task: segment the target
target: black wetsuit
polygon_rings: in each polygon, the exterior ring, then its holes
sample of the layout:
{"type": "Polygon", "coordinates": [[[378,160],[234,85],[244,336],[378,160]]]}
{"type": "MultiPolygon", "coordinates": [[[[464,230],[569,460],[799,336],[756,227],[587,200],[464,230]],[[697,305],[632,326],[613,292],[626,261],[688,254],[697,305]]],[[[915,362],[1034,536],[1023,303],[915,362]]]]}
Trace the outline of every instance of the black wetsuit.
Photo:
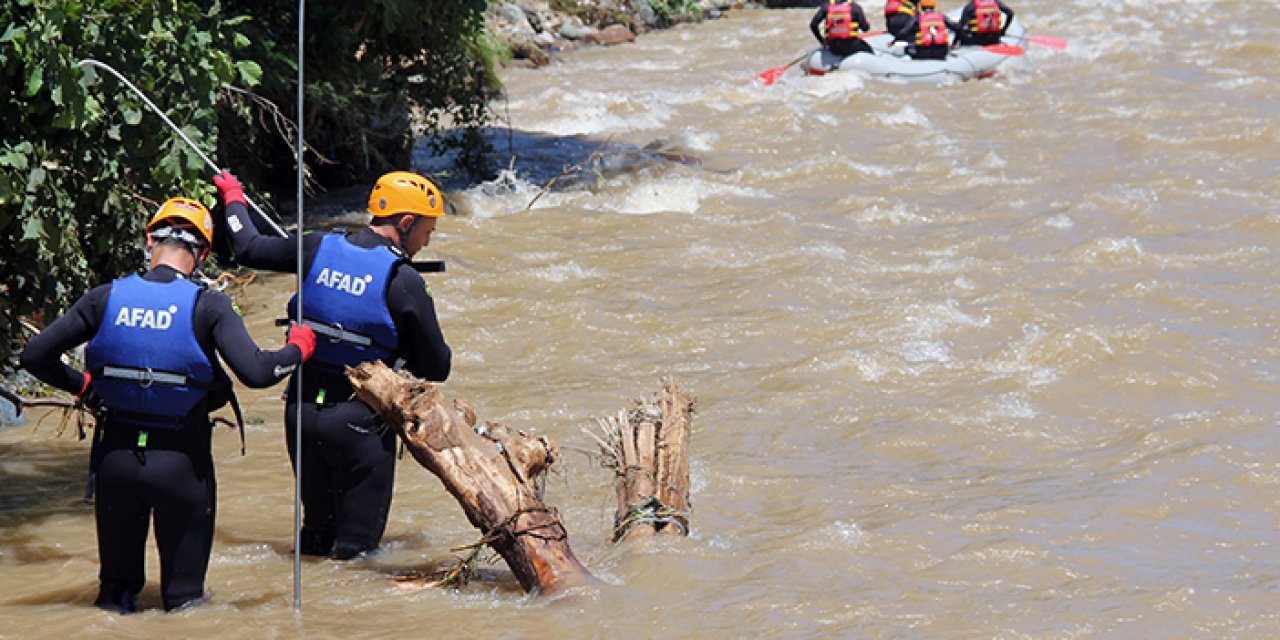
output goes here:
{"type": "MultiPolygon", "coordinates": [[[[99,426],[100,441],[94,446],[95,510],[100,566],[98,606],[125,614],[137,610],[136,597],[145,584],[145,548],[152,514],[160,558],[161,592],[166,611],[200,601],[204,594],[204,583],[212,544],[216,507],[216,485],[211,454],[211,425],[208,415],[229,399],[230,379],[217,363],[215,349],[245,385],[258,388],[270,386],[293,371],[301,359],[298,347],[288,346],[278,351],[259,351],[227,295],[206,289],[199,292],[191,319],[196,342],[214,368],[214,379],[226,385],[211,392],[181,420],[181,428],[143,429],[124,423],[108,409],[99,426]]],[[[84,387],[84,375],[59,360],[62,353],[94,338],[103,325],[112,283],[94,288],[73,305],[70,310],[29,342],[21,354],[21,365],[45,383],[76,394],[84,387]]],[[[163,264],[141,276],[147,281],[168,283],[183,277],[178,271],[163,264]]]]}
{"type": "MultiPolygon", "coordinates": [[[[919,30],[919,19],[922,12],[913,17],[903,30],[895,34],[895,39],[909,42],[906,50],[907,54],[914,59],[933,59],[942,60],[946,58],[950,50],[950,45],[940,45],[920,46],[915,43],[916,37],[919,30]]],[[[955,33],[959,28],[957,24],[944,16],[943,19],[947,29],[955,33]]]]}
{"type": "MultiPolygon", "coordinates": [[[[345,376],[313,359],[303,367],[302,427],[303,431],[302,498],[304,513],[301,553],[312,555],[331,555],[345,560],[377,548],[386,527],[393,491],[396,439],[369,406],[355,397],[345,376]]],[[[404,368],[416,376],[432,381],[445,381],[451,369],[451,352],[440,329],[433,301],[420,275],[408,264],[400,264],[390,279],[384,302],[397,331],[397,345],[392,359],[404,359],[404,368]]],[[[248,267],[293,273],[297,270],[297,236],[283,238],[259,234],[243,204],[233,203],[226,209],[232,244],[237,260],[248,267]]],[[[291,458],[295,459],[296,383],[291,381],[286,396],[286,440],[291,458]]],[[[403,255],[390,241],[367,228],[347,235],[347,240],[360,248],[384,247],[403,255]]],[[[309,272],[325,233],[313,233],[303,237],[304,273],[309,272]]]]}
{"type": "MultiPolygon", "coordinates": [[[[828,13],[828,3],[824,1],[819,7],[810,24],[811,31],[817,40],[827,48],[833,54],[846,57],[855,53],[873,53],[872,48],[865,41],[858,37],[827,40],[823,35],[822,28],[825,24],[828,13]]],[[[861,7],[855,2],[851,2],[852,6],[851,15],[853,22],[857,25],[859,33],[865,33],[870,30],[870,26],[861,7]]]]}
{"type": "Polygon", "coordinates": [[[902,9],[885,15],[886,27],[886,32],[892,35],[897,34],[908,25],[918,10],[916,3],[912,0],[902,0],[902,9]]]}
{"type": "Polygon", "coordinates": [[[958,45],[987,45],[1000,44],[1002,37],[1009,27],[1014,18],[1014,11],[999,0],[995,1],[1003,16],[1001,30],[997,33],[973,33],[970,29],[976,13],[975,3],[971,0],[963,8],[959,21],[960,29],[957,33],[958,45]]]}

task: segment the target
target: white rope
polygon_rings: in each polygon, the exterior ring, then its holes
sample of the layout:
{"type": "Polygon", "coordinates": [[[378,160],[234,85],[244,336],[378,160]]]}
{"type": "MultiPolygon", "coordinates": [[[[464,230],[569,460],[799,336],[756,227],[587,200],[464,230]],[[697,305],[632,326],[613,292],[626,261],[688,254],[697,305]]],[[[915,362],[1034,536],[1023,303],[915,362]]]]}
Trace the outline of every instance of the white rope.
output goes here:
{"type": "MultiPolygon", "coordinates": [[[[107,71],[132,91],[180,137],[213,171],[215,175],[221,173],[221,169],[195,145],[193,141],[179,128],[144,94],[134,85],[120,73],[105,63],[92,59],[83,59],[78,62],[76,66],[93,66],[107,71]]],[[[251,201],[246,196],[246,203],[282,237],[287,237],[286,232],[256,204],[251,201]]]]}

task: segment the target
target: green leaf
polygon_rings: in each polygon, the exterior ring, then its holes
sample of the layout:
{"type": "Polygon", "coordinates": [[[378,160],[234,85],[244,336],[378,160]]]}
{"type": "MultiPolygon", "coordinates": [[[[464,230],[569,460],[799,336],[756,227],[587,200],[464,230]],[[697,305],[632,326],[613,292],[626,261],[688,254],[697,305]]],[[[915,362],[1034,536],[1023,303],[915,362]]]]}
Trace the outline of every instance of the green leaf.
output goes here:
{"type": "Polygon", "coordinates": [[[27,78],[23,93],[24,97],[30,97],[35,95],[43,85],[43,67],[36,63],[28,63],[32,65],[29,68],[27,78]]]}
{"type": "Polygon", "coordinates": [[[41,220],[36,217],[30,217],[23,224],[23,234],[20,240],[33,240],[31,239],[41,240],[46,238],[45,231],[41,220]]]}
{"type": "Polygon", "coordinates": [[[24,141],[0,154],[0,166],[10,167],[20,172],[28,170],[29,164],[29,156],[32,152],[33,148],[32,144],[28,141],[24,141]]]}
{"type": "Polygon", "coordinates": [[[249,60],[240,60],[235,63],[242,83],[250,87],[258,85],[261,79],[263,72],[261,66],[256,62],[249,60]]]}
{"type": "Polygon", "coordinates": [[[124,107],[122,109],[124,119],[126,124],[131,126],[135,126],[139,124],[142,118],[142,110],[124,107]]]}
{"type": "Polygon", "coordinates": [[[0,35],[0,44],[8,43],[16,38],[25,35],[27,29],[19,24],[10,24],[6,29],[3,35],[0,35]]]}
{"type": "Polygon", "coordinates": [[[44,183],[47,177],[47,173],[41,168],[37,167],[32,169],[28,175],[28,179],[26,189],[28,193],[35,193],[40,186],[44,183]]]}

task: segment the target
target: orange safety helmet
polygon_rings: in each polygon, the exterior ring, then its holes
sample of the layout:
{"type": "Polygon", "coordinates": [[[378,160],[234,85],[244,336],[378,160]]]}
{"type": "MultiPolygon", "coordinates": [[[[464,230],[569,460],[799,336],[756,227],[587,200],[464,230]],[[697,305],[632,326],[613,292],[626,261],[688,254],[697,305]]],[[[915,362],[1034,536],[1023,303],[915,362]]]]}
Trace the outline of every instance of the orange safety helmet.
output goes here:
{"type": "Polygon", "coordinates": [[[381,176],[372,189],[368,203],[368,212],[377,218],[403,214],[411,214],[432,217],[440,217],[444,215],[444,202],[439,190],[432,181],[418,174],[405,171],[394,171],[381,176]]]}
{"type": "Polygon", "coordinates": [[[146,227],[148,234],[164,221],[186,221],[198,231],[208,245],[212,245],[213,239],[213,220],[207,208],[199,202],[188,198],[176,197],[167,200],[162,204],[146,227]]]}
{"type": "Polygon", "coordinates": [[[936,9],[936,0],[920,0],[920,8],[931,9],[936,9]]]}

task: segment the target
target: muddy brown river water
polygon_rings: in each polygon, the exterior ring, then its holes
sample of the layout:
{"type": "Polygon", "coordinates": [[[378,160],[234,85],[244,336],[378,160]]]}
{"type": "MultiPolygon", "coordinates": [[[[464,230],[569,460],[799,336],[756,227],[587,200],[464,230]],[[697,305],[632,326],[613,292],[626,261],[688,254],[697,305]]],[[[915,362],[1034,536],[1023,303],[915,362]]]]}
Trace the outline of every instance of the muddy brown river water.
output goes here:
{"type": "MultiPolygon", "coordinates": [[[[1280,214],[1275,204],[1280,142],[1280,12],[1273,3],[1025,1],[1013,4],[1031,33],[1069,38],[1066,52],[1031,46],[990,80],[939,87],[896,85],[844,74],[754,86],[747,80],[810,49],[809,10],[742,10],[721,20],[645,35],[632,45],[575,52],[548,69],[508,71],[495,148],[516,160],[498,180],[451,191],[458,212],[443,221],[423,257],[448,261],[445,274],[427,274],[456,360],[445,393],[470,400],[482,417],[550,436],[568,448],[546,498],[561,511],[576,553],[605,584],[552,600],[526,597],[500,560],[462,590],[399,590],[387,573],[444,566],[478,536],[436,479],[407,458],[401,463],[384,556],[364,564],[303,563],[303,610],[292,609],[293,483],[283,445],[281,388],[241,392],[251,418],[248,456],[225,429],[215,436],[221,502],[205,607],[171,616],[159,612],[154,551],[143,615],[121,618],[92,609],[97,567],[91,511],[79,503],[88,447],[56,432],[56,417],[0,431],[0,637],[383,638],[461,636],[516,638],[1272,638],[1280,634],[1279,430],[1280,214]],[[699,398],[692,438],[692,535],[644,549],[608,544],[614,496],[610,476],[583,453],[593,445],[579,430],[657,386],[671,374],[699,398]],[[551,177],[585,162],[527,209],[551,177]]],[[[241,305],[254,336],[273,347],[283,340],[272,323],[293,287],[292,276],[267,276],[247,291],[241,305]]],[[[418,169],[439,164],[423,151],[418,169]]],[[[877,28],[880,4],[866,4],[877,28]]]]}

